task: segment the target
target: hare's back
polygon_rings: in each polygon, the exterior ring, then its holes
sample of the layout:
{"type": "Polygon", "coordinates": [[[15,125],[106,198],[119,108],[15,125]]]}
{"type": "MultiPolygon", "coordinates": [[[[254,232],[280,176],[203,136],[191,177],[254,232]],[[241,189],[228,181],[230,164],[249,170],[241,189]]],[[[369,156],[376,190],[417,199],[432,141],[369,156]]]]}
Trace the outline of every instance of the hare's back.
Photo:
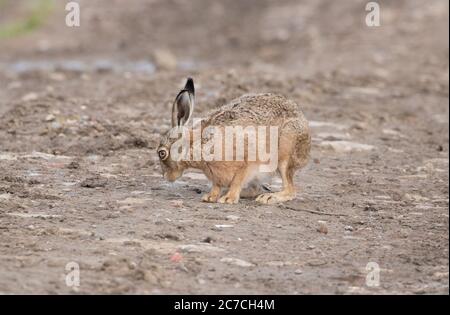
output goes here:
{"type": "Polygon", "coordinates": [[[209,125],[243,125],[254,124],[263,125],[274,124],[278,125],[283,121],[287,119],[293,119],[298,118],[303,119],[303,115],[298,105],[294,102],[280,95],[268,93],[263,94],[248,94],[240,97],[223,106],[209,115],[209,125]]]}

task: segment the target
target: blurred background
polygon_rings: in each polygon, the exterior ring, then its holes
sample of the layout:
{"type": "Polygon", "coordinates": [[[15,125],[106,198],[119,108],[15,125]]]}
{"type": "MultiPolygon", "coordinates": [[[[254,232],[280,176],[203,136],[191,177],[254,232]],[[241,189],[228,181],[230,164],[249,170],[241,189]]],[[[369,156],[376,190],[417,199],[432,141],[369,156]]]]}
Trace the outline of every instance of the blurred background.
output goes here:
{"type": "MultiPolygon", "coordinates": [[[[196,110],[199,115],[244,93],[269,91],[286,94],[311,110],[309,115],[324,114],[350,120],[358,119],[370,123],[392,120],[396,115],[405,120],[417,114],[417,109],[430,112],[426,117],[434,117],[436,111],[418,99],[407,101],[405,95],[411,96],[410,90],[443,96],[448,95],[448,1],[436,0],[425,2],[418,0],[379,1],[381,26],[369,27],[366,23],[366,1],[238,0],[215,1],[203,0],[110,0],[80,1],[80,27],[67,27],[65,6],[69,1],[57,0],[0,0],[0,82],[6,88],[0,89],[0,114],[18,105],[27,107],[29,102],[15,104],[14,100],[36,101],[40,97],[56,97],[51,106],[61,106],[63,111],[71,110],[60,99],[81,103],[88,102],[91,116],[115,107],[120,115],[113,119],[146,118],[159,124],[167,124],[166,110],[171,104],[173,95],[188,75],[195,76],[199,102],[196,110]],[[376,98],[394,95],[409,103],[408,107],[392,106],[392,102],[381,102],[376,98]],[[381,117],[369,120],[369,109],[381,117]],[[385,106],[390,110],[382,114],[385,106]]],[[[50,150],[47,146],[39,148],[40,141],[25,141],[32,148],[50,150]]],[[[159,127],[150,123],[146,126],[147,132],[156,132],[159,127]]],[[[35,125],[37,134],[43,126],[35,125]]]]}
{"type": "Polygon", "coordinates": [[[0,0],[0,60],[5,63],[30,60],[95,61],[105,68],[111,62],[140,61],[136,68],[150,72],[153,64],[157,69],[172,70],[179,69],[196,70],[214,66],[235,67],[239,66],[275,68],[304,75],[335,70],[362,73],[367,70],[376,75],[403,75],[414,67],[419,74],[445,68],[448,54],[448,2],[443,0],[423,1],[416,0],[378,1],[381,8],[381,27],[370,28],[365,24],[366,14],[365,8],[368,1],[352,0],[340,2],[332,1],[272,0],[233,0],[219,1],[197,0],[190,1],[178,0],[113,0],[77,1],[81,8],[81,27],[68,28],[65,24],[65,5],[70,1],[58,0],[0,0]]]}

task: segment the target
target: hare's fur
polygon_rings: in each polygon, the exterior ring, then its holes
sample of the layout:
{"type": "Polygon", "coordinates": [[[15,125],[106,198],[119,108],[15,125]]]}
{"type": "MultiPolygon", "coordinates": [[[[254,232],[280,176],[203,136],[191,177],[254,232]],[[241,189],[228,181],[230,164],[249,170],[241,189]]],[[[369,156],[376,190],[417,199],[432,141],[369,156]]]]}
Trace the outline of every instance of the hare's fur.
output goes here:
{"type": "MultiPolygon", "coordinates": [[[[245,95],[214,111],[203,120],[201,124],[202,130],[209,126],[215,126],[221,128],[228,126],[278,126],[278,158],[277,171],[283,180],[283,188],[280,192],[262,193],[260,178],[266,175],[260,173],[259,166],[263,163],[258,160],[250,161],[246,158],[242,161],[182,161],[176,162],[169,159],[161,161],[164,175],[168,180],[174,180],[181,176],[184,170],[193,168],[201,170],[213,184],[210,192],[203,196],[202,200],[206,202],[214,202],[234,204],[239,202],[240,197],[257,195],[256,201],[267,204],[287,201],[295,198],[295,189],[293,180],[295,172],[303,167],[308,163],[311,144],[311,139],[307,120],[296,103],[279,95],[266,93],[266,94],[245,95]],[[221,196],[223,188],[229,188],[225,194],[221,196]],[[248,186],[247,191],[242,191],[244,186],[248,186]]],[[[166,134],[162,138],[158,152],[162,148],[170,149],[172,141],[166,134]]]]}

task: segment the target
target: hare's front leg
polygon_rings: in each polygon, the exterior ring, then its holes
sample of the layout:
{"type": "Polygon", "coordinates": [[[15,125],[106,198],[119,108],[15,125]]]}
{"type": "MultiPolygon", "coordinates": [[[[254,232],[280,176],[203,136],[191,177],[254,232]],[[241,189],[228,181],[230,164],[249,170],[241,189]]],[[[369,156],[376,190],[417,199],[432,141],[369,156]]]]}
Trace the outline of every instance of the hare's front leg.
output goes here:
{"type": "Polygon", "coordinates": [[[234,176],[229,189],[227,193],[218,200],[219,203],[237,204],[239,202],[241,191],[245,178],[246,179],[248,172],[249,174],[249,167],[245,167],[241,170],[237,171],[235,175],[234,176]]]}
{"type": "Polygon", "coordinates": [[[202,201],[204,202],[208,202],[215,203],[219,199],[221,191],[221,187],[215,183],[214,182],[210,192],[204,195],[203,194],[202,201]]]}

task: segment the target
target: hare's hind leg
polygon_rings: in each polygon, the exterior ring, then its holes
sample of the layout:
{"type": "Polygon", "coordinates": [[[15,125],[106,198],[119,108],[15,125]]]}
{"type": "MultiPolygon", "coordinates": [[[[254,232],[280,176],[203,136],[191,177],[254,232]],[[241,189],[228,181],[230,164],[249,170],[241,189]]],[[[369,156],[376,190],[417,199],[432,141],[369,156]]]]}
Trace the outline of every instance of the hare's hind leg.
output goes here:
{"type": "Polygon", "coordinates": [[[204,195],[203,194],[202,200],[203,202],[207,202],[214,203],[219,199],[221,191],[221,187],[218,184],[214,183],[213,184],[210,192],[204,195]]]}
{"type": "Polygon", "coordinates": [[[283,190],[279,192],[260,194],[256,199],[256,201],[265,204],[272,204],[291,200],[295,198],[295,189],[293,181],[295,169],[289,166],[289,161],[280,161],[278,168],[278,170],[281,176],[283,184],[283,190]]]}

